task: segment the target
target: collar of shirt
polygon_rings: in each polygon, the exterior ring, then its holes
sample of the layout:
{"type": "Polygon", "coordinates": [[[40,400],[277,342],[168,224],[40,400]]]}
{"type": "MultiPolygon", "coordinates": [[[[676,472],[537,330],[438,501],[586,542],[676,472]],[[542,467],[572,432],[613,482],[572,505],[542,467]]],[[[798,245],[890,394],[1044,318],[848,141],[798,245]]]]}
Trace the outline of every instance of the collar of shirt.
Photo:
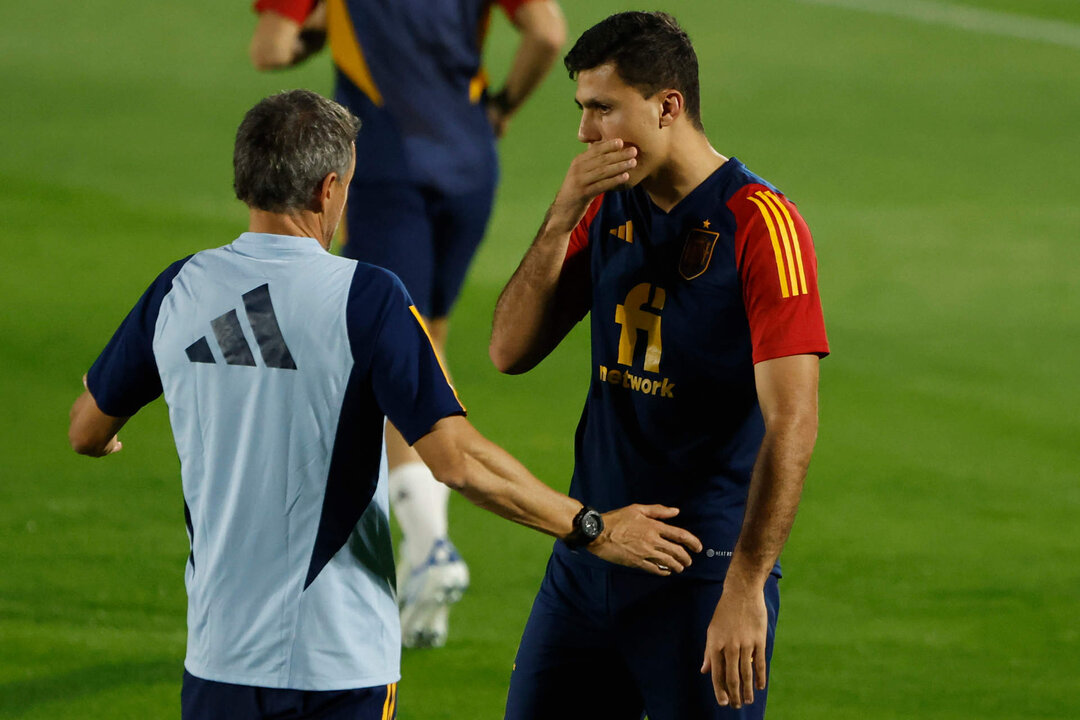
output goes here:
{"type": "Polygon", "coordinates": [[[670,211],[666,212],[657,207],[643,190],[653,222],[678,222],[685,216],[705,209],[711,211],[718,196],[722,196],[729,181],[743,165],[736,157],[731,157],[680,200],[670,211]]]}
{"type": "Polygon", "coordinates": [[[309,237],[282,235],[264,233],[244,232],[231,245],[232,249],[241,254],[254,257],[277,257],[289,254],[305,254],[319,252],[326,252],[316,239],[309,237]]]}

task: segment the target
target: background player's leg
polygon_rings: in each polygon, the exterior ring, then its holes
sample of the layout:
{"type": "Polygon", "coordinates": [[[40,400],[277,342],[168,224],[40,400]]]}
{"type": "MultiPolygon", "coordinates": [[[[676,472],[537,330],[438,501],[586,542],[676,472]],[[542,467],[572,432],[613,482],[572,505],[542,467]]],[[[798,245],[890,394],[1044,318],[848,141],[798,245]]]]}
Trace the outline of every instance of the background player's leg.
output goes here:
{"type": "MultiPolygon", "coordinates": [[[[448,608],[468,586],[468,570],[447,537],[447,517],[448,489],[436,480],[395,428],[387,423],[386,436],[391,506],[403,535],[398,551],[398,589],[401,606],[403,644],[408,647],[442,646],[446,641],[448,608]]],[[[347,242],[342,248],[343,255],[386,268],[400,277],[422,318],[430,318],[436,258],[433,229],[426,197],[410,183],[368,183],[353,179],[346,211],[347,242]]],[[[445,340],[445,322],[434,321],[428,328],[441,359],[445,340]]]]}
{"type": "Polygon", "coordinates": [[[432,318],[447,318],[459,295],[472,260],[484,236],[492,208],[494,193],[494,176],[491,184],[462,195],[447,196],[427,191],[428,204],[432,211],[434,238],[435,266],[432,291],[432,318]]]}
{"type": "MultiPolygon", "coordinates": [[[[449,609],[469,586],[469,571],[450,539],[448,529],[448,488],[437,482],[415,452],[405,444],[400,435],[388,426],[387,445],[391,501],[404,534],[399,564],[398,584],[401,609],[403,644],[407,647],[436,647],[444,644],[448,634],[449,609]]],[[[494,191],[494,175],[490,184],[466,195],[448,196],[433,188],[422,191],[423,206],[430,229],[431,244],[429,258],[431,276],[423,304],[416,303],[444,368],[449,374],[445,351],[449,325],[447,317],[459,292],[469,265],[483,237],[490,214],[494,191]]]]}
{"type": "MultiPolygon", "coordinates": [[[[408,527],[406,546],[401,549],[406,563],[415,568],[421,565],[436,542],[448,535],[447,507],[450,492],[449,488],[435,480],[414,449],[408,445],[393,425],[388,423],[386,429],[387,460],[390,471],[390,490],[396,516],[403,529],[408,527]]],[[[445,368],[444,351],[447,326],[445,317],[433,320],[424,317],[433,345],[445,368]]]]}
{"type": "MultiPolygon", "coordinates": [[[[398,587],[401,612],[403,643],[406,647],[440,647],[447,640],[449,607],[460,598],[469,585],[468,568],[449,539],[448,526],[449,488],[436,480],[414,449],[408,446],[398,431],[388,422],[386,432],[390,493],[395,514],[403,531],[403,539],[398,561],[398,587]]],[[[447,327],[446,318],[424,319],[438,356],[443,359],[447,327]]]]}
{"type": "MultiPolygon", "coordinates": [[[[393,425],[388,423],[386,429],[387,460],[391,475],[390,483],[391,498],[398,521],[402,528],[408,527],[407,546],[402,548],[402,553],[407,555],[406,562],[415,568],[421,564],[436,541],[448,535],[447,511],[449,488],[435,480],[413,448],[409,446],[393,425]]],[[[444,360],[446,328],[446,319],[432,320],[422,316],[438,356],[444,360]]]]}

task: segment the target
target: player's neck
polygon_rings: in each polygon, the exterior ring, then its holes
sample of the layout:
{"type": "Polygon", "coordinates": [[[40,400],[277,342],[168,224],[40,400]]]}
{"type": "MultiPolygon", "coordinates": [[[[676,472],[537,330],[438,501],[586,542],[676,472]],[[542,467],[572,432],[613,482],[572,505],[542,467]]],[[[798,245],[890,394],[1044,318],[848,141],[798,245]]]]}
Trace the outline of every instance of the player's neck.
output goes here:
{"type": "Polygon", "coordinates": [[[275,213],[249,207],[250,212],[249,225],[249,232],[302,237],[310,237],[316,239],[325,249],[329,250],[329,241],[324,241],[323,222],[324,216],[304,210],[295,214],[275,213]]]}
{"type": "Polygon", "coordinates": [[[642,182],[642,186],[649,195],[654,204],[664,212],[668,212],[726,162],[728,158],[722,155],[713,148],[704,134],[694,130],[685,138],[672,143],[672,152],[667,161],[642,182]]]}

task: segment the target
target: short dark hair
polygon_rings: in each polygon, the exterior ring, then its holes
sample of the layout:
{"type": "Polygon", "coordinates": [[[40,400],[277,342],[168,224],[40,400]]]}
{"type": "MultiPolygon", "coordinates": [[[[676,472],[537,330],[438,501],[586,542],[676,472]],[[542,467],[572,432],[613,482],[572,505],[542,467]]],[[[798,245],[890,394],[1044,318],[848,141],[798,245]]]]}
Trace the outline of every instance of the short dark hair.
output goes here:
{"type": "Polygon", "coordinates": [[[309,206],[320,183],[332,171],[343,177],[348,171],[352,158],[352,145],[360,126],[360,120],[339,104],[309,90],[291,90],[266,97],[247,112],[237,131],[234,152],[234,190],[237,198],[253,208],[273,212],[287,212],[305,209],[309,206]]]}
{"type": "Polygon", "coordinates": [[[697,129],[703,129],[700,114],[700,96],[697,56],[688,36],[672,15],[662,12],[624,12],[610,16],[584,32],[563,60],[572,79],[579,73],[611,62],[622,80],[639,91],[646,98],[665,88],[678,89],[684,96],[686,113],[697,129]]]}

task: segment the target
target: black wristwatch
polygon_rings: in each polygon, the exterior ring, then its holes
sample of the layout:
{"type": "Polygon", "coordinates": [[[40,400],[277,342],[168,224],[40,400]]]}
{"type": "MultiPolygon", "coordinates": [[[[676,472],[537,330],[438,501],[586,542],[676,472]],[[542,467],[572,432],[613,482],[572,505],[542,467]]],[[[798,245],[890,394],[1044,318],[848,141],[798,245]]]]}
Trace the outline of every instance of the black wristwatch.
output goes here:
{"type": "Polygon", "coordinates": [[[569,536],[565,539],[566,544],[573,548],[584,547],[596,539],[603,532],[604,526],[602,515],[596,510],[584,505],[574,518],[572,523],[573,529],[569,536]]]}
{"type": "Polygon", "coordinates": [[[511,102],[507,90],[504,88],[497,92],[488,95],[486,101],[487,105],[494,107],[501,113],[505,115],[515,110],[516,104],[511,102]]]}

